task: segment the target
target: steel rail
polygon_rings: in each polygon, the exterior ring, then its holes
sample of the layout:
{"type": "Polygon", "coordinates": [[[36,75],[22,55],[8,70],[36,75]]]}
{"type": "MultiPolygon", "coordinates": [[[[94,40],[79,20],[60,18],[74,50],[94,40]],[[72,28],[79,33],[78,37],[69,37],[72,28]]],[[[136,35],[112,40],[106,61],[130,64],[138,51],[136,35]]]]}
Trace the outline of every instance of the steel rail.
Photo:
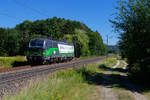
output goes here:
{"type": "Polygon", "coordinates": [[[44,75],[48,74],[64,69],[72,68],[76,69],[78,65],[79,66],[85,64],[87,64],[99,61],[105,58],[106,57],[98,57],[96,58],[86,59],[78,61],[70,62],[56,65],[52,66],[45,67],[41,68],[37,68],[26,70],[20,71],[9,73],[4,74],[0,75],[0,98],[5,94],[4,92],[8,90],[5,90],[9,88],[10,89],[12,88],[13,90],[12,86],[16,83],[22,82],[26,80],[30,80],[30,79],[40,75],[44,75]]]}

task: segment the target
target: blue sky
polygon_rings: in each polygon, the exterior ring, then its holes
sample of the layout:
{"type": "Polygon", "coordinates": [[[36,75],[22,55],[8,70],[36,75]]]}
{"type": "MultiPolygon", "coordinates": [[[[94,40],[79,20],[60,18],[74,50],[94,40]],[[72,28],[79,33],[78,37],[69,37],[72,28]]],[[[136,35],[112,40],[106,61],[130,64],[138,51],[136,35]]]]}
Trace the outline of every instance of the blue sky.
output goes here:
{"type": "Polygon", "coordinates": [[[80,21],[84,23],[93,30],[98,30],[102,36],[105,43],[106,43],[106,35],[108,34],[110,38],[109,40],[109,44],[112,45],[116,44],[118,40],[117,35],[117,33],[115,33],[111,30],[113,30],[112,25],[109,21],[109,19],[113,19],[113,17],[112,15],[117,11],[115,10],[116,2],[118,0],[1,0],[0,7],[0,27],[15,27],[15,25],[20,23],[24,21],[24,20],[28,20],[33,21],[39,19],[45,19],[49,17],[51,17],[50,18],[54,16],[63,18],[68,19],[80,21]]]}

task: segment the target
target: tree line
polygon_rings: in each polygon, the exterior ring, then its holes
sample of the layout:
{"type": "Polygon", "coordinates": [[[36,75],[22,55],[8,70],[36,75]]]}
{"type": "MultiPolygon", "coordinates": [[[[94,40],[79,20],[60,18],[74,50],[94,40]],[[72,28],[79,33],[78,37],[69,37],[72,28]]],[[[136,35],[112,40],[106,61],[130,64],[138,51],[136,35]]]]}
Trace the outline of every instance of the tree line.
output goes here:
{"type": "Polygon", "coordinates": [[[28,44],[30,40],[30,39],[40,37],[49,37],[56,40],[60,40],[75,44],[75,55],[78,57],[82,56],[99,55],[105,55],[107,52],[107,48],[105,44],[104,44],[101,36],[99,32],[98,31],[94,31],[89,28],[83,23],[77,21],[67,20],[63,18],[52,17],[54,18],[50,18],[43,20],[29,21],[27,20],[17,25],[13,28],[0,28],[0,56],[8,56],[23,55],[27,55],[28,51],[28,44]]]}
{"type": "Polygon", "coordinates": [[[120,39],[119,44],[121,51],[122,57],[127,58],[129,66],[129,75],[131,75],[136,81],[140,80],[141,82],[150,83],[149,77],[150,75],[150,1],[148,0],[120,0],[119,5],[117,8],[118,11],[117,12],[115,18],[115,20],[111,20],[111,21],[113,24],[116,31],[120,33],[120,39]]]}

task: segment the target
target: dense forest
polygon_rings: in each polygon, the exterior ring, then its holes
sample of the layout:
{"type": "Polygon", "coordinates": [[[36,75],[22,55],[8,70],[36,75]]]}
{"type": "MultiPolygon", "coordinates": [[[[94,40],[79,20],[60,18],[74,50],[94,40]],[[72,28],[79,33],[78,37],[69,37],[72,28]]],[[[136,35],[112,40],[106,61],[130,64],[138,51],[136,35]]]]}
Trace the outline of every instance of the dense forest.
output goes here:
{"type": "Polygon", "coordinates": [[[136,81],[140,81],[146,83],[150,83],[149,77],[150,75],[150,1],[148,0],[120,0],[119,5],[117,8],[118,12],[116,14],[115,20],[111,21],[114,25],[116,31],[120,33],[120,37],[119,46],[121,50],[122,57],[127,58],[129,66],[129,75],[131,75],[136,81]]]}
{"type": "Polygon", "coordinates": [[[33,22],[31,21],[25,21],[20,24],[16,25],[16,27],[12,28],[0,28],[0,56],[8,56],[23,55],[27,55],[28,51],[28,44],[30,39],[38,37],[48,37],[56,40],[60,40],[75,44],[75,55],[78,57],[82,56],[99,55],[105,55],[107,52],[107,48],[104,44],[99,32],[97,31],[93,31],[84,24],[80,22],[76,21],[68,20],[62,18],[52,17],[54,18],[49,18],[45,20],[37,20],[33,22]]]}

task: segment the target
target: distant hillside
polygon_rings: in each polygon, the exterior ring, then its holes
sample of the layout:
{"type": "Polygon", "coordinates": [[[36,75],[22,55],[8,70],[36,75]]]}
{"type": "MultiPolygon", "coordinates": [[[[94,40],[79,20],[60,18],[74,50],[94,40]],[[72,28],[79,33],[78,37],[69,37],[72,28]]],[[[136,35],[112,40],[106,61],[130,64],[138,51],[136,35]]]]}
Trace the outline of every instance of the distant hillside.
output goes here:
{"type": "Polygon", "coordinates": [[[118,54],[119,52],[120,51],[118,46],[116,45],[109,45],[107,46],[108,48],[108,53],[111,53],[118,54]]]}

